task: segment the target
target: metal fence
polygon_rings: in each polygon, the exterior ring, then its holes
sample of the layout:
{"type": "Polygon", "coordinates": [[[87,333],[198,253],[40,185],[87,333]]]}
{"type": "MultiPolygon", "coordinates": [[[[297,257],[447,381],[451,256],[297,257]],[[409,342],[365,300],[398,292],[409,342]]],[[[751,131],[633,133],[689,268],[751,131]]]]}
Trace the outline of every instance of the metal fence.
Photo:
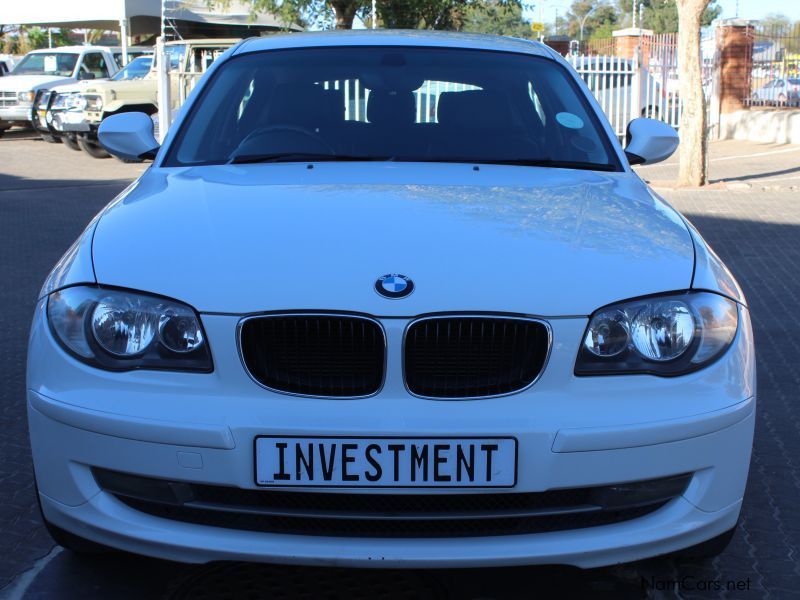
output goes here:
{"type": "Polygon", "coordinates": [[[748,33],[753,42],[746,47],[751,54],[748,58],[752,61],[749,96],[743,99],[745,103],[753,106],[800,107],[800,22],[793,25],[775,25],[771,26],[757,25],[748,29],[748,33]]]}
{"type": "Polygon", "coordinates": [[[672,33],[653,36],[646,36],[633,58],[624,58],[612,55],[594,55],[588,54],[574,55],[566,57],[587,85],[597,100],[617,135],[623,138],[628,123],[634,118],[642,116],[661,120],[677,128],[680,122],[681,108],[677,70],[677,36],[672,33]]]}

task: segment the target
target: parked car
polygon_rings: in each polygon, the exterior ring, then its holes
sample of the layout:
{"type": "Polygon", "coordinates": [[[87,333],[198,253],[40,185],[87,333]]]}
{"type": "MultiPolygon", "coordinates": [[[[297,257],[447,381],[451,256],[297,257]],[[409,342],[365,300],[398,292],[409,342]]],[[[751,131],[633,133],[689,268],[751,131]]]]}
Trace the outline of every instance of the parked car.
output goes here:
{"type": "Polygon", "coordinates": [[[117,72],[117,66],[110,48],[95,46],[67,46],[57,48],[37,50],[31,52],[21,59],[9,76],[3,78],[0,84],[0,135],[13,125],[30,126],[32,118],[32,107],[37,91],[82,79],[94,79],[107,78],[117,72]]]}
{"type": "MultiPolygon", "coordinates": [[[[154,61],[150,60],[148,69],[143,68],[145,63],[136,63],[135,67],[107,81],[57,88],[58,93],[73,98],[58,120],[59,130],[70,136],[74,136],[78,145],[96,159],[110,156],[97,142],[97,129],[102,120],[110,115],[123,112],[140,111],[151,115],[158,111],[157,90],[157,74],[154,61]]],[[[166,43],[165,49],[170,58],[171,86],[171,97],[177,101],[185,91],[180,88],[196,81],[192,78],[201,76],[216,57],[239,41],[231,39],[215,40],[184,40],[166,43]]],[[[53,123],[58,122],[53,115],[53,123]]]]}
{"type": "Polygon", "coordinates": [[[217,60],[198,84],[159,148],[150,116],[136,112],[111,115],[99,125],[99,142],[122,159],[154,158],[153,165],[95,218],[50,274],[39,295],[29,341],[26,398],[37,489],[44,520],[55,541],[78,552],[116,548],[177,561],[235,560],[390,567],[459,567],[563,563],[590,568],[680,551],[696,555],[720,553],[735,531],[747,479],[755,419],[756,381],[750,310],[735,279],[694,228],[630,168],[667,159],[679,144],[675,129],[655,119],[633,119],[624,151],[581,79],[560,56],[542,44],[498,36],[364,30],[249,38],[217,60]],[[435,122],[426,122],[416,99],[432,80],[464,85],[438,96],[435,122]],[[365,90],[366,111],[345,111],[356,83],[365,90]]]}
{"type": "Polygon", "coordinates": [[[63,140],[68,147],[79,150],[83,147],[90,154],[95,153],[107,157],[107,153],[93,142],[89,147],[87,141],[78,139],[77,129],[64,129],[67,123],[80,123],[84,121],[84,111],[90,108],[83,94],[87,89],[94,90],[96,86],[106,83],[123,86],[128,82],[141,80],[150,73],[153,60],[153,56],[142,56],[131,61],[126,67],[119,71],[107,82],[81,81],[41,91],[34,102],[34,127],[39,130],[43,137],[50,136],[56,140],[63,140]]]}
{"type": "Polygon", "coordinates": [[[800,104],[800,78],[777,78],[771,80],[754,90],[752,94],[752,99],[758,103],[766,103],[782,105],[796,105],[800,104]]]}

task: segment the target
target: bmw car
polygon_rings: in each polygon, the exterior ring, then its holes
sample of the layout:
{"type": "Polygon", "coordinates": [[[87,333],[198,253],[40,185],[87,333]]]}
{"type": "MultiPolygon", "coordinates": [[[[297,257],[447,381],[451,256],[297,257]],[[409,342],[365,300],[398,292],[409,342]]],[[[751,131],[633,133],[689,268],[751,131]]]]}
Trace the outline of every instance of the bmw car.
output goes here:
{"type": "Polygon", "coordinates": [[[38,495],[44,521],[57,543],[81,553],[115,549],[184,562],[232,560],[373,567],[462,567],[559,563],[587,568],[679,552],[705,557],[722,551],[736,530],[748,472],[754,425],[756,378],[750,311],[738,283],[694,227],[630,168],[666,159],[678,146],[676,131],[656,120],[632,120],[623,147],[580,77],[557,53],[538,43],[494,36],[417,32],[365,31],[280,35],[243,41],[215,62],[187,100],[160,146],[148,115],[128,112],[105,119],[98,134],[107,151],[125,159],[153,158],[152,166],[99,213],[51,272],[38,297],[29,344],[27,407],[38,495]]]}

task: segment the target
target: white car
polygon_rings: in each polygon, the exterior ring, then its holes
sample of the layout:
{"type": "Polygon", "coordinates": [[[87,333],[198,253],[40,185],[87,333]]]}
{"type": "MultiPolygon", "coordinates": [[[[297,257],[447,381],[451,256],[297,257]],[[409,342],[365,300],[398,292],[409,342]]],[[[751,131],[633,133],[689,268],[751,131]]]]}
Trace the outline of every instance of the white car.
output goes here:
{"type": "Polygon", "coordinates": [[[38,91],[81,80],[107,78],[116,73],[118,69],[117,63],[111,48],[96,46],[65,46],[56,48],[35,50],[29,53],[17,63],[12,72],[0,80],[0,135],[14,125],[29,125],[32,119],[32,107],[38,91]]]}
{"type": "Polygon", "coordinates": [[[46,280],[36,307],[28,353],[27,394],[30,435],[42,514],[56,541],[75,550],[119,549],[177,561],[239,560],[374,567],[454,567],[554,563],[594,567],[688,549],[695,554],[719,552],[734,533],[744,494],[752,443],[756,394],[754,349],[748,305],[733,277],[692,226],[631,171],[630,163],[662,161],[676,149],[677,135],[667,124],[645,119],[633,120],[624,152],[588,90],[560,56],[540,43],[490,36],[422,32],[363,31],[280,35],[243,41],[216,61],[189,98],[159,149],[149,116],[133,112],[104,119],[98,135],[109,152],[125,159],[156,155],[152,166],[94,219],[46,280]],[[438,96],[435,123],[415,104],[430,81],[463,84],[438,96]]]}

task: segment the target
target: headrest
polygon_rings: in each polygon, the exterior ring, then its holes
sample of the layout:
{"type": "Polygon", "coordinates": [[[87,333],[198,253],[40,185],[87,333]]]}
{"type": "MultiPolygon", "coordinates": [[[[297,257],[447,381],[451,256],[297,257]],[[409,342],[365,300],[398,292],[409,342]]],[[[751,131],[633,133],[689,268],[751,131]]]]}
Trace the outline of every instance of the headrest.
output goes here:
{"type": "Polygon", "coordinates": [[[513,122],[507,97],[498,92],[482,90],[470,90],[457,92],[445,92],[439,95],[437,107],[437,117],[438,123],[448,127],[456,127],[471,130],[507,130],[513,128],[513,122]]]}
{"type": "Polygon", "coordinates": [[[308,127],[317,127],[325,121],[326,113],[325,106],[330,96],[326,96],[325,91],[320,85],[300,83],[277,84],[270,95],[267,109],[266,122],[270,125],[296,125],[308,127]]]}
{"type": "Polygon", "coordinates": [[[372,90],[369,95],[367,103],[367,118],[370,123],[398,125],[410,125],[416,122],[416,102],[412,92],[389,91],[380,91],[372,90]]]}

